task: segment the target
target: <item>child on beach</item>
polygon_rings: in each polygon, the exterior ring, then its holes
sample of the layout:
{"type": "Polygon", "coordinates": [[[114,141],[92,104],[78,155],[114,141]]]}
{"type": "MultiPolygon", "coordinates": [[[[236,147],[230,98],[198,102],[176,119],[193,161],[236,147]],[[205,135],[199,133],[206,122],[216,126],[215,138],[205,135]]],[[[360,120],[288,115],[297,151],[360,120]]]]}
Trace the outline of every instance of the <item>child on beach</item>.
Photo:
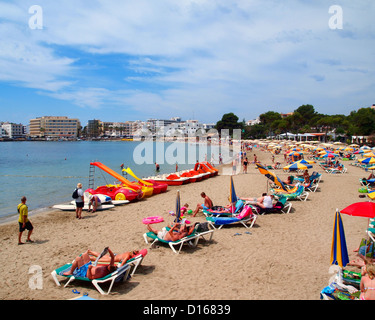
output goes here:
{"type": "Polygon", "coordinates": [[[181,206],[181,216],[185,215],[187,213],[189,205],[188,205],[186,202],[182,208],[181,206]]]}

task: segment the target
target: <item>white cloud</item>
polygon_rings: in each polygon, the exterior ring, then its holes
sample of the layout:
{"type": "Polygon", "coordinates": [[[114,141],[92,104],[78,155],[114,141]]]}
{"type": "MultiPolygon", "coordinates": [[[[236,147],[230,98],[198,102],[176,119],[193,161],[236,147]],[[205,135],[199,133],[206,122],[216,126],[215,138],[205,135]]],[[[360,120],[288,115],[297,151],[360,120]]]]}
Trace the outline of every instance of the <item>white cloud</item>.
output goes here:
{"type": "Polygon", "coordinates": [[[0,26],[0,35],[3,41],[0,51],[0,81],[20,83],[27,87],[48,91],[48,95],[86,108],[101,109],[114,106],[134,111],[173,116],[192,113],[197,117],[216,119],[226,112],[235,111],[241,119],[255,117],[260,113],[271,109],[282,112],[292,111],[301,104],[315,103],[320,112],[329,113],[329,106],[338,106],[331,113],[342,113],[340,106],[348,108],[359,103],[372,104],[375,97],[370,89],[374,84],[374,26],[371,15],[375,7],[374,1],[364,0],[359,2],[341,1],[344,15],[344,30],[330,30],[328,25],[330,4],[322,0],[313,1],[183,0],[163,0],[113,1],[109,0],[56,2],[41,0],[38,4],[43,8],[44,30],[31,30],[27,28],[28,11],[31,1],[18,0],[10,4],[0,4],[0,10],[6,18],[0,26]],[[81,67],[78,59],[71,55],[72,50],[88,55],[91,59],[121,55],[126,63],[118,65],[119,74],[123,74],[115,88],[105,84],[109,75],[99,69],[88,82],[87,67],[81,67]]]}

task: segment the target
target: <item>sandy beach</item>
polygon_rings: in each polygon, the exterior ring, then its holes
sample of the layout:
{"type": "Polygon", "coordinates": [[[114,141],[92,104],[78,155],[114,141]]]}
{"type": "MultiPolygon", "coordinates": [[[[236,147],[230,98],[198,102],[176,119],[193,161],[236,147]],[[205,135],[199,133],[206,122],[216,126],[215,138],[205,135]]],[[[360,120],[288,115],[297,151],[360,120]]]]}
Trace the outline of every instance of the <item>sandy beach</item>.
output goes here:
{"type": "MultiPolygon", "coordinates": [[[[292,210],[289,214],[272,214],[259,216],[253,228],[248,230],[239,224],[224,227],[215,231],[211,242],[201,240],[196,248],[184,247],[179,254],[173,253],[168,246],[161,245],[152,249],[144,242],[143,235],[147,230],[141,219],[145,217],[159,215],[164,217],[166,223],[171,223],[174,218],[167,213],[175,208],[176,191],[180,190],[182,204],[188,203],[193,210],[202,200],[199,194],[203,191],[218,205],[228,204],[230,176],[222,175],[199,182],[176,187],[169,187],[167,192],[106,211],[90,214],[84,213],[84,220],[75,220],[75,213],[53,210],[30,217],[35,229],[32,238],[35,242],[17,246],[18,225],[17,221],[7,223],[0,226],[0,265],[4,279],[0,289],[0,298],[4,300],[61,300],[75,298],[72,289],[88,293],[90,297],[102,300],[149,300],[153,299],[168,300],[222,300],[260,300],[264,299],[291,300],[318,300],[320,292],[329,282],[330,255],[334,217],[336,208],[340,210],[355,202],[365,201],[369,198],[359,198],[359,179],[367,175],[362,169],[350,165],[347,160],[348,173],[335,175],[326,173],[316,164],[308,172],[317,171],[323,174],[317,193],[310,192],[307,201],[294,200],[292,210]],[[89,283],[73,283],[66,288],[56,286],[50,274],[55,269],[71,261],[79,254],[89,249],[100,251],[107,245],[116,253],[147,248],[148,254],[134,276],[130,281],[115,285],[110,295],[103,296],[89,283]],[[43,289],[33,289],[29,288],[29,268],[35,264],[43,269],[43,289]]],[[[233,176],[237,196],[256,197],[267,191],[267,178],[260,174],[253,164],[249,164],[248,173],[233,176]]],[[[342,215],[350,259],[355,257],[354,250],[365,235],[367,219],[342,215]]],[[[271,164],[271,153],[254,149],[259,161],[265,164],[271,164]]],[[[191,222],[206,221],[202,212],[195,217],[188,217],[191,222]]],[[[280,178],[285,178],[288,174],[279,169],[274,171],[280,178]]],[[[276,156],[276,160],[286,165],[282,154],[276,156]]],[[[28,203],[30,210],[34,204],[28,203]]],[[[27,239],[24,231],[23,240],[27,239]]]]}

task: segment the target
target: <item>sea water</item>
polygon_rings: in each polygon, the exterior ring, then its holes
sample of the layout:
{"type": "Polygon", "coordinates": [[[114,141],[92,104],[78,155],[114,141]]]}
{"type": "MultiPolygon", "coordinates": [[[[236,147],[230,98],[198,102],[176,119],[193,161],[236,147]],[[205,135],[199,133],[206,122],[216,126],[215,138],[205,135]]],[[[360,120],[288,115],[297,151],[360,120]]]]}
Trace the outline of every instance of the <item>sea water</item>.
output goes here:
{"type": "MultiPolygon", "coordinates": [[[[122,174],[121,165],[131,168],[137,177],[142,178],[155,175],[155,161],[160,165],[160,174],[175,172],[177,161],[179,170],[189,169],[193,168],[196,161],[210,160],[213,153],[218,161],[219,147],[215,146],[184,143],[168,142],[94,141],[76,141],[72,142],[64,141],[59,142],[45,141],[38,142],[34,141],[25,141],[21,142],[0,142],[0,221],[17,214],[17,207],[22,196],[27,196],[27,204],[32,214],[50,207],[55,204],[67,203],[73,200],[71,196],[78,182],[82,182],[84,190],[88,188],[90,162],[97,161],[102,163],[116,172],[122,174]]],[[[115,178],[95,167],[95,187],[107,184],[115,184],[115,178]]],[[[134,181],[133,177],[125,176],[128,180],[134,181]]]]}

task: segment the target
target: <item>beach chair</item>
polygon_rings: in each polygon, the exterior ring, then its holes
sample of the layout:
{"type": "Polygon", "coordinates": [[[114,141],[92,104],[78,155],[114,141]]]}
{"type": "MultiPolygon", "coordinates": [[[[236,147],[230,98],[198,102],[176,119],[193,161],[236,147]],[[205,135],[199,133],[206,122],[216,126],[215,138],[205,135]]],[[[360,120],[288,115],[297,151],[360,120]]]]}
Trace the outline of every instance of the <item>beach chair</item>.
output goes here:
{"type": "MultiPolygon", "coordinates": [[[[309,193],[305,191],[305,188],[301,185],[299,185],[296,191],[291,193],[274,193],[274,196],[279,199],[282,195],[286,197],[288,201],[289,200],[295,200],[297,199],[302,201],[306,201],[309,195],[309,193]]],[[[270,191],[273,192],[273,190],[270,191]]]]}
{"type": "Polygon", "coordinates": [[[279,201],[282,205],[282,208],[278,209],[280,212],[285,213],[289,213],[292,207],[292,203],[288,202],[288,198],[282,195],[278,198],[278,203],[279,201]]]}
{"type": "Polygon", "coordinates": [[[234,215],[231,217],[206,217],[207,222],[215,229],[220,229],[225,225],[240,223],[241,224],[246,228],[252,228],[257,218],[257,215],[252,211],[252,207],[247,205],[246,205],[239,215],[234,215]]]}
{"type": "Polygon", "coordinates": [[[317,189],[319,185],[315,180],[310,180],[310,184],[309,185],[304,187],[306,191],[307,190],[311,192],[315,192],[317,189]]]}
{"type": "Polygon", "coordinates": [[[335,167],[327,168],[324,170],[328,173],[333,174],[342,174],[347,172],[347,168],[343,166],[342,165],[341,170],[339,167],[335,167]]]}
{"type": "Polygon", "coordinates": [[[99,292],[103,295],[107,295],[110,293],[115,282],[120,282],[124,280],[126,281],[130,278],[129,273],[131,269],[131,265],[127,263],[117,269],[113,272],[102,278],[96,279],[91,280],[86,277],[80,277],[72,275],[63,275],[63,273],[69,271],[71,267],[73,262],[65,265],[52,271],[51,275],[54,280],[57,286],[61,286],[57,276],[61,276],[69,279],[64,287],[68,286],[72,281],[77,280],[88,282],[91,282],[99,292]],[[106,292],[102,289],[101,284],[107,283],[108,281],[110,284],[108,291],[106,292]]]}
{"type": "Polygon", "coordinates": [[[244,205],[244,201],[240,199],[236,202],[234,209],[233,207],[234,211],[233,213],[231,208],[228,209],[222,206],[215,206],[210,209],[204,209],[203,212],[206,217],[211,216],[232,216],[234,212],[235,213],[239,213],[242,209],[244,205]]]}
{"type": "Polygon", "coordinates": [[[322,174],[315,171],[310,175],[310,181],[315,180],[317,184],[318,183],[319,183],[321,179],[322,175],[322,174]]]}
{"type": "Polygon", "coordinates": [[[257,214],[261,215],[275,213],[289,213],[292,207],[292,203],[288,202],[286,197],[284,195],[280,195],[276,202],[273,206],[272,208],[263,208],[257,207],[256,212],[257,214]]]}
{"type": "Polygon", "coordinates": [[[167,241],[158,237],[152,232],[148,232],[143,234],[144,239],[147,244],[149,243],[148,239],[149,239],[153,240],[150,246],[151,247],[153,247],[156,243],[160,242],[161,243],[168,244],[174,253],[179,254],[184,244],[188,244],[191,247],[196,247],[200,238],[204,238],[206,235],[210,235],[209,241],[213,240],[212,239],[213,234],[214,230],[213,229],[206,231],[198,231],[199,225],[200,224],[197,224],[193,233],[181,239],[174,241],[167,241]],[[179,246],[178,251],[176,251],[175,247],[176,247],[179,246]]]}
{"type": "Polygon", "coordinates": [[[375,229],[373,226],[372,228],[368,228],[366,232],[371,240],[374,242],[375,242],[375,229]]]}
{"type": "Polygon", "coordinates": [[[142,263],[144,258],[147,253],[147,251],[146,249],[142,249],[139,254],[133,258],[132,258],[125,262],[131,266],[130,276],[132,277],[136,271],[138,267],[142,263]]]}

